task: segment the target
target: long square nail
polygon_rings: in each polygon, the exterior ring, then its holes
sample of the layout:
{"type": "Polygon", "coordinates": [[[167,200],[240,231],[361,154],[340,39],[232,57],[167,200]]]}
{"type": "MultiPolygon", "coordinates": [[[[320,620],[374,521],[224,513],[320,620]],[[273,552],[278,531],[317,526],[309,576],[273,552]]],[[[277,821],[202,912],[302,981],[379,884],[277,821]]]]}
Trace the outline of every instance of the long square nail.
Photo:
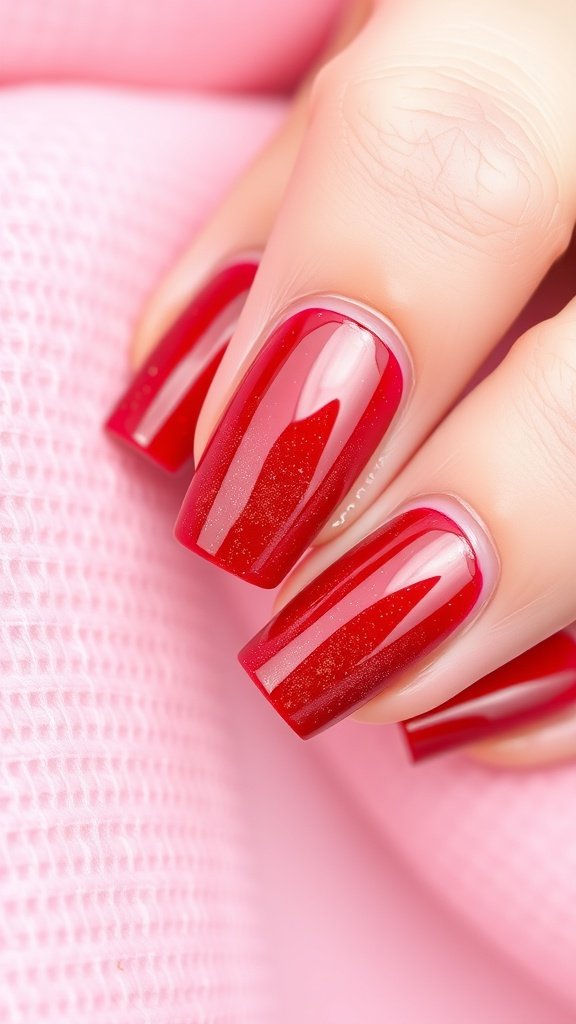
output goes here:
{"type": "Polygon", "coordinates": [[[576,702],[576,639],[569,632],[560,632],[484,677],[435,709],[401,723],[413,760],[417,761],[486,739],[495,738],[518,727],[559,712],[576,702]]]}
{"type": "Polygon", "coordinates": [[[232,334],[256,272],[258,262],[252,257],[238,260],[220,269],[193,299],[160,341],[136,375],[107,420],[106,429],[160,467],[173,472],[181,468],[193,455],[194,434],[199,413],[212,380],[232,334]]]}
{"type": "Polygon", "coordinates": [[[461,527],[447,515],[428,506],[405,511],[360,542],[290,601],[239,654],[240,662],[276,710],[301,737],[309,737],[351,713],[390,684],[398,673],[437,647],[469,618],[473,609],[486,599],[487,590],[477,550],[461,527]]]}
{"type": "Polygon", "coordinates": [[[244,377],[216,429],[193,478],[176,525],[176,536],[184,545],[228,571],[264,588],[277,586],[313,540],[374,453],[400,407],[410,363],[398,335],[386,321],[344,300],[320,300],[289,315],[274,329],[244,377]]]}

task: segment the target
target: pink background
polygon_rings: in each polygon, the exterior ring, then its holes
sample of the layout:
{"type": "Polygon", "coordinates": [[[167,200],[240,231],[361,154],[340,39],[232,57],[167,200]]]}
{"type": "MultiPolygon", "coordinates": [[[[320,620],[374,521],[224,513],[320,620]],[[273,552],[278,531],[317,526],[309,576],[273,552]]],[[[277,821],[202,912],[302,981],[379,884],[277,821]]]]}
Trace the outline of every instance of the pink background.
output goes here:
{"type": "Polygon", "coordinates": [[[185,482],[167,480],[108,442],[99,424],[127,377],[125,348],[143,297],[282,116],[283,101],[266,97],[293,82],[325,34],[331,0],[295,0],[283,6],[260,0],[17,0],[0,0],[0,400],[2,412],[1,691],[0,1022],[111,1024],[350,1024],[414,1024],[569,1024],[576,1019],[576,768],[514,775],[484,770],[457,756],[416,770],[409,766],[395,731],[346,723],[307,745],[292,736],[236,667],[235,652],[267,614],[271,597],[233,582],[177,547],[170,532],[185,482]]]}

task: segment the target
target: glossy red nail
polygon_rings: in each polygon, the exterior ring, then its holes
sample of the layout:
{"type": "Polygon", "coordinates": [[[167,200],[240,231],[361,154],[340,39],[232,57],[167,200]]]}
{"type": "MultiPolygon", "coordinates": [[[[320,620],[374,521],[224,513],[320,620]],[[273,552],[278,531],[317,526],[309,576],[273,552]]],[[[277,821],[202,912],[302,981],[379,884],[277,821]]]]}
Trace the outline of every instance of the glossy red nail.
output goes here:
{"type": "Polygon", "coordinates": [[[484,677],[458,695],[431,711],[401,723],[413,760],[419,761],[483,739],[495,737],[525,723],[557,712],[576,701],[576,642],[573,636],[565,631],[551,637],[507,664],[484,677]]]}
{"type": "Polygon", "coordinates": [[[175,471],[192,457],[195,427],[205,396],[231,336],[257,269],[255,258],[248,257],[222,268],[190,303],[156,347],[116,406],[106,422],[107,430],[164,469],[175,471]]]}
{"type": "Polygon", "coordinates": [[[240,662],[285,721],[302,737],[308,737],[350,713],[386,687],[395,674],[435,648],[466,620],[485,591],[479,560],[467,536],[449,516],[430,508],[416,508],[404,512],[359,543],[298,594],[239,654],[240,662]]]}
{"type": "Polygon", "coordinates": [[[379,334],[374,325],[376,316],[354,320],[347,302],[344,310],[315,307],[298,310],[275,329],[246,374],[215,431],[193,479],[176,524],[176,537],[186,546],[230,572],[264,588],[277,586],[309,545],[375,451],[398,408],[403,394],[403,372],[397,353],[401,345],[394,331],[378,319],[379,334]]]}

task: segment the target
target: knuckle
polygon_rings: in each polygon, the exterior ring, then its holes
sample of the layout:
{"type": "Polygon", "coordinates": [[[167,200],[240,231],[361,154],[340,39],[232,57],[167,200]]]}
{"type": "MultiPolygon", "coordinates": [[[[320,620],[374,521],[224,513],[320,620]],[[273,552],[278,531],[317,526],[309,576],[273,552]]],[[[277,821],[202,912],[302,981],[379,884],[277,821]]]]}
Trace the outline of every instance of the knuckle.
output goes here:
{"type": "Polygon", "coordinates": [[[321,73],[316,84],[316,102],[336,118],[341,151],[376,194],[379,204],[392,204],[408,217],[418,219],[437,236],[477,248],[487,244],[505,259],[531,236],[559,255],[569,243],[569,227],[559,215],[559,187],[545,144],[533,127],[539,116],[528,109],[522,116],[508,103],[471,74],[427,68],[386,69],[371,77],[347,76],[337,57],[321,73]]]}

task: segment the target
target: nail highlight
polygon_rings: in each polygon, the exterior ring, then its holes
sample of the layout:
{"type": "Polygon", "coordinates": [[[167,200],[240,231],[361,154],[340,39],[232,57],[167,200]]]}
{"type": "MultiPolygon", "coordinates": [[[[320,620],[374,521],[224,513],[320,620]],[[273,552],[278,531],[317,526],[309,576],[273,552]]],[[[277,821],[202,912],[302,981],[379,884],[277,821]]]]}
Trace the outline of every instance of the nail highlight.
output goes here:
{"type": "Polygon", "coordinates": [[[256,272],[257,262],[252,256],[224,266],[195,297],[157,345],[113,410],[105,425],[107,430],[156,464],[172,472],[178,470],[192,457],[195,427],[206,394],[232,334],[256,272]]]}
{"type": "Polygon", "coordinates": [[[473,609],[486,594],[482,570],[473,544],[455,521],[435,508],[423,507],[405,511],[360,542],[297,595],[241,650],[239,661],[285,721],[304,739],[345,717],[385,688],[396,674],[438,646],[468,619],[473,609]]]}
{"type": "Polygon", "coordinates": [[[315,306],[298,310],[277,326],[246,373],[214,433],[189,488],[176,525],[176,536],[184,545],[233,574],[262,587],[276,587],[313,540],[373,454],[400,406],[408,363],[396,332],[383,320],[343,300],[333,308],[315,306]]]}
{"type": "Polygon", "coordinates": [[[491,673],[435,709],[401,723],[413,761],[419,761],[485,739],[493,738],[524,724],[551,715],[576,702],[576,640],[569,632],[559,632],[491,673]]]}

